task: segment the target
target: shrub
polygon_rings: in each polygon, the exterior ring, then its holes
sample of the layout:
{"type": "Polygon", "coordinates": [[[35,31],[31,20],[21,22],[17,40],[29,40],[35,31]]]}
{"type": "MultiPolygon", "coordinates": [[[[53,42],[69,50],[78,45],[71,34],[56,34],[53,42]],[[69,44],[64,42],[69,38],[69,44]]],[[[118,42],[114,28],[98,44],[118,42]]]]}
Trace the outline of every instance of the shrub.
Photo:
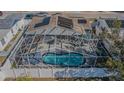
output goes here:
{"type": "Polygon", "coordinates": [[[22,76],[24,77],[20,77],[16,78],[16,81],[32,81],[34,79],[30,76],[22,76]]]}

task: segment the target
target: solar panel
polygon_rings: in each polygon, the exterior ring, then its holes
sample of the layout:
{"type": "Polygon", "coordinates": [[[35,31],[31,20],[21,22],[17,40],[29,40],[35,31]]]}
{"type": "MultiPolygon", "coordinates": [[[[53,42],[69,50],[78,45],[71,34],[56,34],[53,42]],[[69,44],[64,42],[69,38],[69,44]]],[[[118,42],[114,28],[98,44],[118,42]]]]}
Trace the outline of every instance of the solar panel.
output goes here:
{"type": "Polygon", "coordinates": [[[42,23],[45,25],[48,25],[51,17],[48,17],[44,18],[42,23]]]}
{"type": "Polygon", "coordinates": [[[83,19],[78,19],[78,23],[81,24],[86,24],[87,22],[87,20],[83,19]]]}
{"type": "Polygon", "coordinates": [[[51,17],[45,17],[42,22],[35,24],[34,27],[35,28],[42,26],[47,25],[49,24],[50,20],[51,17]]]}
{"type": "Polygon", "coordinates": [[[73,28],[73,24],[72,19],[70,19],[58,16],[58,23],[56,23],[60,26],[72,29],[73,28]]]}

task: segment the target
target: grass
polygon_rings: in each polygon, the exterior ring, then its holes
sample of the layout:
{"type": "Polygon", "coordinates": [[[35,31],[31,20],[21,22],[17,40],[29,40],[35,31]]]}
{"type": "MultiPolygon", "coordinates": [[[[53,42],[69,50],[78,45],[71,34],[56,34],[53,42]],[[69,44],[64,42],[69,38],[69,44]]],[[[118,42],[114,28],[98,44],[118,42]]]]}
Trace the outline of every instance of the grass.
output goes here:
{"type": "Polygon", "coordinates": [[[33,80],[31,76],[22,76],[24,77],[20,77],[16,78],[16,81],[32,81],[33,80]]]}
{"type": "Polygon", "coordinates": [[[0,64],[2,64],[6,58],[5,56],[0,56],[0,64]]]}
{"type": "Polygon", "coordinates": [[[11,41],[15,41],[15,40],[18,36],[20,32],[18,31],[14,37],[13,37],[11,41]]]}
{"type": "Polygon", "coordinates": [[[4,49],[4,51],[8,51],[9,50],[11,46],[10,42],[11,42],[15,41],[18,36],[20,32],[17,32],[17,33],[6,46],[4,49]]]}
{"type": "Polygon", "coordinates": [[[11,66],[13,68],[17,68],[16,63],[17,62],[13,62],[11,66]]]}
{"type": "Polygon", "coordinates": [[[11,44],[8,44],[4,49],[4,51],[8,51],[11,46],[11,44]]]}

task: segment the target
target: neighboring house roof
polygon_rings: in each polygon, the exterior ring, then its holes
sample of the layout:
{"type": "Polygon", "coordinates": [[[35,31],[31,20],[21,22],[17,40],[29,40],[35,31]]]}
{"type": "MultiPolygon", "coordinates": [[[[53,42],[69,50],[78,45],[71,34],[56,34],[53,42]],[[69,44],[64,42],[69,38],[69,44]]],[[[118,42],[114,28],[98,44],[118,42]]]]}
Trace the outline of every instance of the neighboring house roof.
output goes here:
{"type": "Polygon", "coordinates": [[[6,37],[6,35],[10,30],[9,29],[18,21],[23,18],[24,15],[22,14],[10,14],[12,15],[7,15],[9,16],[5,17],[5,19],[0,19],[0,41],[5,35],[6,37]]]}
{"type": "Polygon", "coordinates": [[[92,28],[95,28],[97,26],[97,22],[93,22],[91,25],[92,28]]]}
{"type": "Polygon", "coordinates": [[[11,14],[13,15],[9,15],[4,19],[0,19],[0,29],[8,29],[12,27],[15,23],[23,17],[23,15],[21,14],[11,14]]]}
{"type": "Polygon", "coordinates": [[[98,20],[99,26],[99,27],[104,28],[108,27],[108,25],[107,25],[105,20],[101,19],[98,20]]]}
{"type": "Polygon", "coordinates": [[[8,29],[2,30],[4,29],[0,29],[0,41],[5,35],[6,37],[6,34],[10,31],[8,29]]]}

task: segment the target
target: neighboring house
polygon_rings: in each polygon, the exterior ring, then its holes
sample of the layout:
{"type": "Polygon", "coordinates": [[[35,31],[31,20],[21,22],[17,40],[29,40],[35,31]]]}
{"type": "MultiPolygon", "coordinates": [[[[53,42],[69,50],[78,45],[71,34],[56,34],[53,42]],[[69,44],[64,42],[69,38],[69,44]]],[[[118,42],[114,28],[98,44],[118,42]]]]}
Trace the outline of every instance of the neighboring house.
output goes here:
{"type": "Polygon", "coordinates": [[[95,29],[96,31],[97,36],[98,35],[104,31],[108,31],[108,33],[111,33],[111,30],[104,19],[97,19],[96,21],[92,23],[92,29],[95,29]]]}
{"type": "MultiPolygon", "coordinates": [[[[97,32],[95,33],[98,37],[99,35],[99,34],[105,31],[108,31],[106,32],[111,33],[111,30],[104,19],[96,19],[95,22],[92,23],[92,30],[95,30],[97,32]]],[[[109,40],[106,38],[105,38],[101,41],[103,41],[105,47],[109,52],[111,44],[110,40],[109,40]]]]}
{"type": "Polygon", "coordinates": [[[26,24],[27,25],[29,22],[29,20],[24,19],[24,14],[14,14],[10,15],[8,15],[8,16],[4,18],[6,19],[0,19],[0,51],[2,51],[10,41],[16,34],[19,30],[24,28],[26,24]]]}
{"type": "MultiPolygon", "coordinates": [[[[108,33],[112,33],[112,30],[116,28],[113,26],[113,25],[115,18],[105,18],[103,19],[97,19],[97,21],[92,24],[92,28],[96,30],[96,34],[98,35],[104,31],[107,31],[108,33]]],[[[110,51],[111,46],[114,44],[113,41],[107,38],[105,38],[104,37],[103,42],[107,50],[110,51]]],[[[118,18],[118,20],[120,20],[122,24],[121,25],[120,29],[119,36],[121,39],[124,39],[124,19],[118,18]]]]}
{"type": "MultiPolygon", "coordinates": [[[[97,19],[97,21],[92,24],[92,27],[95,28],[97,33],[95,34],[100,35],[98,34],[104,31],[108,31],[110,34],[112,31],[112,29],[114,29],[113,23],[115,19],[116,18],[108,18],[110,19],[107,18],[105,19],[97,19]]],[[[118,20],[120,20],[122,24],[120,29],[120,33],[119,34],[120,38],[124,39],[124,19],[119,18],[118,20]]]]}

